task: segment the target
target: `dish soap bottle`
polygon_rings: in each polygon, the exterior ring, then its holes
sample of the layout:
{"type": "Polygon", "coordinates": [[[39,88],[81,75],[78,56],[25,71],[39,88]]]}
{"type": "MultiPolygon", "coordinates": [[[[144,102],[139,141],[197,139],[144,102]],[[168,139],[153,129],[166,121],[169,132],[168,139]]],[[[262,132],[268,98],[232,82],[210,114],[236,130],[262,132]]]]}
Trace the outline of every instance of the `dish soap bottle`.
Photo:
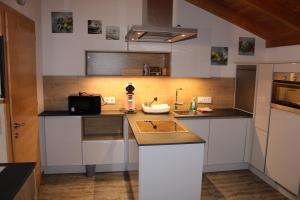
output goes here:
{"type": "Polygon", "coordinates": [[[197,109],[196,106],[196,101],[195,97],[193,97],[190,103],[190,111],[195,111],[197,109]]]}

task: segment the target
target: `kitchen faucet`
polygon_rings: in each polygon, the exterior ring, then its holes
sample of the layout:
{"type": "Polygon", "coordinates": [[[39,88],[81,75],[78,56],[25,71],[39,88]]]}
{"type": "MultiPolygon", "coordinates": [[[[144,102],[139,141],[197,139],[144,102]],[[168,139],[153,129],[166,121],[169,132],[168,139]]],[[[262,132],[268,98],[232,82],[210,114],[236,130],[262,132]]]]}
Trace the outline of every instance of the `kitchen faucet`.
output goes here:
{"type": "Polygon", "coordinates": [[[182,88],[178,88],[176,89],[176,93],[175,106],[175,110],[179,109],[178,108],[178,105],[183,105],[182,101],[181,104],[178,99],[178,95],[180,90],[182,90],[182,88]]]}

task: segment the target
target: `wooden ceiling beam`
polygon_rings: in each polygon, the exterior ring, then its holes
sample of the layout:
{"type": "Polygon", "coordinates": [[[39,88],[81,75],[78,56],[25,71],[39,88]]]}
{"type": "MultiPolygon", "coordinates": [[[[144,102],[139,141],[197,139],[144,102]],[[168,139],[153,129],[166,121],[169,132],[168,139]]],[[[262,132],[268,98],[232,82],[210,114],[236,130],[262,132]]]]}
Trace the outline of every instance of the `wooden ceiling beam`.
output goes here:
{"type": "Polygon", "coordinates": [[[188,2],[215,15],[228,21],[246,30],[255,34],[260,37],[265,39],[269,38],[269,36],[266,32],[264,27],[260,27],[255,23],[251,20],[245,20],[245,18],[239,14],[237,13],[233,13],[229,10],[220,5],[220,0],[185,0],[188,2]]]}
{"type": "Polygon", "coordinates": [[[295,15],[284,7],[280,5],[273,0],[242,0],[243,2],[252,7],[262,12],[279,21],[289,27],[299,32],[300,32],[300,16],[296,15],[295,15]]]}

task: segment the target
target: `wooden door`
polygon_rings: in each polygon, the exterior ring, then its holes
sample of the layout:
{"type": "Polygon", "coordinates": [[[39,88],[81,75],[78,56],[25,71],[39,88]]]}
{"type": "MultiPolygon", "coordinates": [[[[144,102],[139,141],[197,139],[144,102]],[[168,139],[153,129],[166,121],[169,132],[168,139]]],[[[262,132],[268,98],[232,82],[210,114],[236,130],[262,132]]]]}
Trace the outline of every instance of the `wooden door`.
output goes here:
{"type": "Polygon", "coordinates": [[[37,184],[40,184],[40,159],[39,150],[38,127],[37,104],[36,68],[35,30],[35,26],[33,21],[23,16],[12,9],[8,9],[5,13],[7,48],[7,59],[8,81],[9,96],[10,114],[12,134],[13,158],[15,162],[36,162],[36,172],[37,184]]]}

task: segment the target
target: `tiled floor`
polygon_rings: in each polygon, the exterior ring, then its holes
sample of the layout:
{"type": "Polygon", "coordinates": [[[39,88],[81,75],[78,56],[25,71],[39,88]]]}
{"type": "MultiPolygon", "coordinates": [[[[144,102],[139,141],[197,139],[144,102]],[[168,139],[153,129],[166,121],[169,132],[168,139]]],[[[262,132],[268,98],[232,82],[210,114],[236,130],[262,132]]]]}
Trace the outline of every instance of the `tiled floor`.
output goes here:
{"type": "MultiPolygon", "coordinates": [[[[137,180],[137,174],[130,182],[124,173],[119,172],[117,173],[99,173],[94,177],[86,177],[80,174],[62,175],[48,175],[44,176],[42,182],[39,193],[39,199],[42,200],[99,200],[137,200],[137,191],[138,187],[137,180]]],[[[242,170],[238,171],[223,172],[211,173],[206,173],[203,178],[202,195],[202,200],[282,200],[286,200],[286,198],[272,188],[248,170],[242,170]]]]}

